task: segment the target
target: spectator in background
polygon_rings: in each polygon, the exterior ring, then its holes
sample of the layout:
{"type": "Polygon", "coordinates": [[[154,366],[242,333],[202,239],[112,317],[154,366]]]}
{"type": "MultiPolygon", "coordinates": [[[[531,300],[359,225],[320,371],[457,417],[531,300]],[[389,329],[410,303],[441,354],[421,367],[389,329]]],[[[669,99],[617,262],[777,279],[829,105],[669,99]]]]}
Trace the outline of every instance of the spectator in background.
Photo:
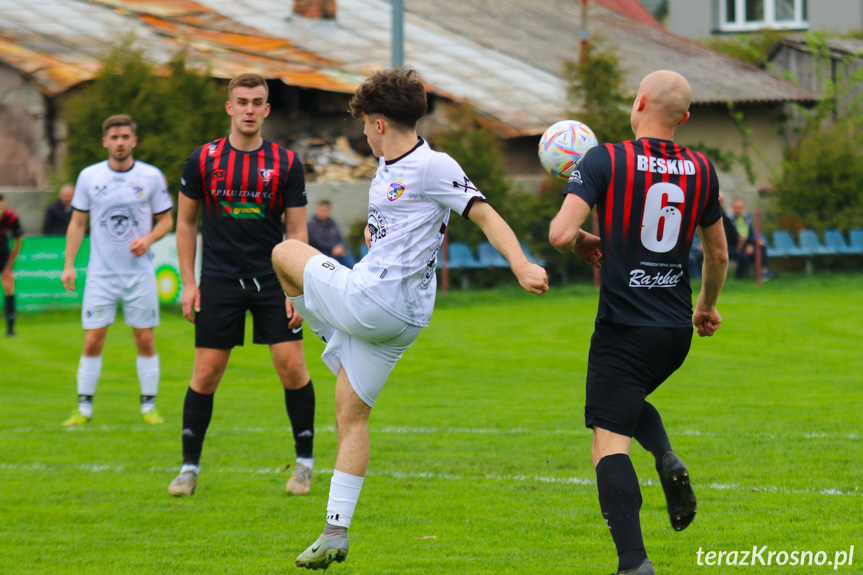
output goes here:
{"type": "Polygon", "coordinates": [[[4,197],[0,194],[0,282],[5,299],[5,314],[7,329],[7,336],[14,336],[15,306],[15,297],[13,265],[21,249],[24,232],[18,215],[13,209],[7,209],[4,197]],[[14,242],[14,246],[10,251],[9,244],[10,237],[14,242]]]}
{"type": "Polygon", "coordinates": [[[719,200],[722,211],[722,218],[728,249],[729,260],[736,263],[735,279],[745,279],[749,264],[749,259],[741,248],[741,244],[740,235],[733,219],[726,213],[724,201],[725,197],[723,192],[719,191],[719,200]]]}
{"type": "Polygon", "coordinates": [[[323,200],[318,203],[314,216],[308,220],[308,229],[309,245],[335,260],[346,267],[353,268],[355,262],[334,220],[330,218],[331,206],[329,200],[323,200]]]}
{"type": "Polygon", "coordinates": [[[73,184],[67,183],[62,186],[60,190],[56,201],[46,208],[42,230],[42,235],[52,235],[65,236],[72,214],[72,202],[75,188],[73,184]]]}
{"type": "MultiPolygon", "coordinates": [[[[746,265],[743,266],[743,273],[736,274],[736,278],[745,277],[745,273],[748,268],[749,263],[754,261],[756,245],[760,251],[761,275],[762,279],[771,279],[773,275],[768,268],[766,248],[762,239],[758,238],[756,242],[752,218],[745,210],[745,202],[741,199],[735,199],[732,204],[732,218],[734,226],[738,236],[736,249],[741,255],[741,259],[746,259],[746,265]]],[[[738,266],[738,273],[740,269],[738,266]]]]}

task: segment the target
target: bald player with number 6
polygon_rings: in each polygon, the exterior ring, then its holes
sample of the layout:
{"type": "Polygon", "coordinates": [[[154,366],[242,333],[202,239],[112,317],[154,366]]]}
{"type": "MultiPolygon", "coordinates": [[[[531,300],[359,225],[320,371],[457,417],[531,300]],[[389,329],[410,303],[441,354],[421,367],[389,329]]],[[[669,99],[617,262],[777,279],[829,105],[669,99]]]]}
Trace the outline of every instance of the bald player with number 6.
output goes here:
{"type": "Polygon", "coordinates": [[[549,240],[560,252],[571,252],[601,270],[599,307],[589,353],[586,388],[585,424],[593,430],[592,458],[595,468],[601,509],[618,551],[617,575],[653,575],[655,571],[643,545],[639,515],[642,500],[637,476],[629,456],[632,437],[654,455],[673,529],[686,529],[696,514],[696,501],[685,463],[673,452],[660,415],[645,398],[682,365],[690,349],[693,323],[699,336],[712,336],[722,323],[715,306],[726,276],[728,257],[718,197],[719,187],[714,167],[704,154],[674,143],[676,129],[690,118],[691,89],[685,78],[675,72],[664,70],[648,74],[641,83],[630,114],[635,140],[591,148],[565,186],[563,206],[550,225],[549,240]],[[687,262],[696,229],[704,246],[703,282],[694,311],[687,262]],[[598,206],[599,237],[580,229],[594,206],[598,206]]]}

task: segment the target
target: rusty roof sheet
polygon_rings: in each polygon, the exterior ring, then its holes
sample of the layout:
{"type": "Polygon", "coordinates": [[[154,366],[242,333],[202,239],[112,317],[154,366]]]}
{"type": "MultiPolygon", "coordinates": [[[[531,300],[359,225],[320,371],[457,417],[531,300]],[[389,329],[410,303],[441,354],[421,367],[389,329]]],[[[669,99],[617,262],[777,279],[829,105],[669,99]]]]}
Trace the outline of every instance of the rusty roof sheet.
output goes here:
{"type": "MultiPolygon", "coordinates": [[[[405,63],[414,66],[432,91],[453,100],[472,102],[486,123],[502,136],[508,137],[541,134],[549,125],[563,118],[566,98],[565,82],[557,75],[497,49],[490,48],[474,41],[471,34],[451,30],[409,12],[405,13],[405,63]]],[[[383,0],[339,0],[335,20],[310,20],[293,14],[288,2],[269,7],[265,13],[254,8],[267,0],[198,0],[203,4],[230,16],[247,26],[266,29],[270,34],[286,38],[310,51],[340,62],[346,67],[364,74],[391,66],[391,3],[383,0]]]]}
{"type": "MultiPolygon", "coordinates": [[[[811,91],[764,70],[745,64],[691,40],[673,34],[663,29],[622,15],[604,5],[591,1],[588,14],[589,37],[591,41],[616,51],[634,97],[639,81],[648,73],[662,67],[678,71],[688,79],[693,91],[693,104],[707,104],[733,102],[814,102],[818,96],[811,91]]],[[[532,0],[527,11],[523,0],[492,0],[467,0],[404,0],[408,10],[455,32],[469,30],[473,40],[489,48],[505,52],[552,73],[561,74],[565,60],[577,60],[579,56],[579,33],[582,25],[580,3],[569,0],[532,0]]]]}
{"type": "MultiPolygon", "coordinates": [[[[47,94],[54,95],[96,75],[102,56],[125,34],[132,32],[151,57],[162,63],[184,48],[191,64],[207,65],[215,77],[229,78],[247,70],[297,86],[350,94],[370,71],[390,66],[391,4],[388,0],[338,0],[336,20],[310,20],[293,14],[291,0],[0,0],[0,60],[24,73],[47,94]]],[[[416,67],[432,90],[454,100],[471,101],[492,127],[503,136],[537,135],[568,111],[566,84],[562,77],[563,62],[578,58],[579,3],[568,0],[531,0],[528,10],[523,0],[405,0],[405,62],[416,67]]],[[[694,103],[815,101],[816,94],[760,69],[748,66],[642,20],[629,19],[607,6],[627,5],[623,1],[591,2],[589,18],[591,38],[617,49],[632,92],[645,74],[659,67],[678,70],[691,81],[694,103]]]]}
{"type": "Polygon", "coordinates": [[[343,68],[341,64],[299,47],[285,38],[273,36],[241,24],[201,3],[191,0],[0,0],[0,60],[22,71],[47,94],[54,95],[95,76],[101,64],[100,58],[125,34],[132,33],[150,56],[159,62],[165,62],[174,54],[185,48],[191,64],[208,65],[215,77],[230,78],[241,72],[254,71],[268,78],[281,79],[291,85],[351,94],[362,77],[343,68]]]}

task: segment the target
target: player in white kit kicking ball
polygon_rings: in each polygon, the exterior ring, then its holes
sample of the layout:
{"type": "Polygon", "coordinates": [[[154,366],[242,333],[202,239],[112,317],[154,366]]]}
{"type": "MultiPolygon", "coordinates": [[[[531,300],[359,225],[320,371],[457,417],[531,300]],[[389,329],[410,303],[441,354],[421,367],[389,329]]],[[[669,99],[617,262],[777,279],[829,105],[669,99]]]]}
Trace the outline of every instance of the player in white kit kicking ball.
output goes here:
{"type": "Polygon", "coordinates": [[[73,212],[67,231],[64,269],[60,280],[69,292],[75,289],[76,272],[74,262],[83,240],[88,216],[90,220],[91,246],[81,315],[86,337],[77,373],[78,409],[62,425],[75,426],[90,422],[92,415],[92,401],[102,369],[101,353],[109,326],[114,322],[118,303],[122,302],[125,321],[132,329],[138,353],[136,367],[141,389],[141,410],[144,421],[153,424],[164,423],[155,407],[160,375],[160,366],[154,340],[154,327],[159,324],[159,304],[150,246],[173,229],[172,204],[164,176],[158,168],[134,159],[133,150],[137,144],[136,125],[128,115],[114,115],[103,122],[103,143],[108,151],[108,159],[85,168],[79,175],[72,202],[73,212]]]}
{"type": "Polygon", "coordinates": [[[381,160],[370,187],[367,235],[369,253],[351,270],[296,239],[283,242],[273,250],[273,264],[286,294],[314,332],[327,344],[322,359],[337,377],[335,397],[338,448],[323,534],[295,560],[298,567],[323,570],[334,561],[344,561],[348,552],[347,532],[360,494],[369,459],[368,416],[393,367],[431,319],[436,291],[436,263],[451,209],[477,223],[494,247],[506,257],[522,288],[539,295],[548,290],[547,274],[542,267],[529,263],[509,225],[488,204],[454,159],[432,149],[416,132],[417,121],[427,112],[426,91],[415,70],[404,68],[376,72],[358,88],[350,103],[351,115],[364,122],[364,133],[374,154],[381,160]]]}

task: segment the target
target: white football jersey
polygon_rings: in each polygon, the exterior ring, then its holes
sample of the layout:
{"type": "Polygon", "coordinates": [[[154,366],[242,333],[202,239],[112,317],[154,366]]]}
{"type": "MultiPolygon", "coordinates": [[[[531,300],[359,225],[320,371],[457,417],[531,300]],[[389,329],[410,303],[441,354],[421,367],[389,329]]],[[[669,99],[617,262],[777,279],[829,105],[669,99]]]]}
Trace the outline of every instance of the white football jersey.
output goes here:
{"type": "Polygon", "coordinates": [[[172,209],[173,203],[167,188],[164,176],[159,169],[149,164],[136,160],[132,168],[125,172],[113,171],[106,160],[83,169],[78,178],[72,204],[73,209],[90,212],[90,249],[88,275],[122,275],[146,273],[153,273],[152,252],[136,258],[128,248],[133,239],[145,236],[152,230],[152,216],[172,209]]]}
{"type": "Polygon", "coordinates": [[[414,149],[400,158],[387,162],[382,159],[370,186],[368,221],[371,237],[370,251],[353,269],[356,274],[356,285],[371,299],[405,322],[422,327],[428,326],[432,315],[436,290],[436,263],[451,209],[462,215],[473,201],[486,199],[470,181],[456,161],[445,153],[433,151],[423,139],[414,149]]]}

